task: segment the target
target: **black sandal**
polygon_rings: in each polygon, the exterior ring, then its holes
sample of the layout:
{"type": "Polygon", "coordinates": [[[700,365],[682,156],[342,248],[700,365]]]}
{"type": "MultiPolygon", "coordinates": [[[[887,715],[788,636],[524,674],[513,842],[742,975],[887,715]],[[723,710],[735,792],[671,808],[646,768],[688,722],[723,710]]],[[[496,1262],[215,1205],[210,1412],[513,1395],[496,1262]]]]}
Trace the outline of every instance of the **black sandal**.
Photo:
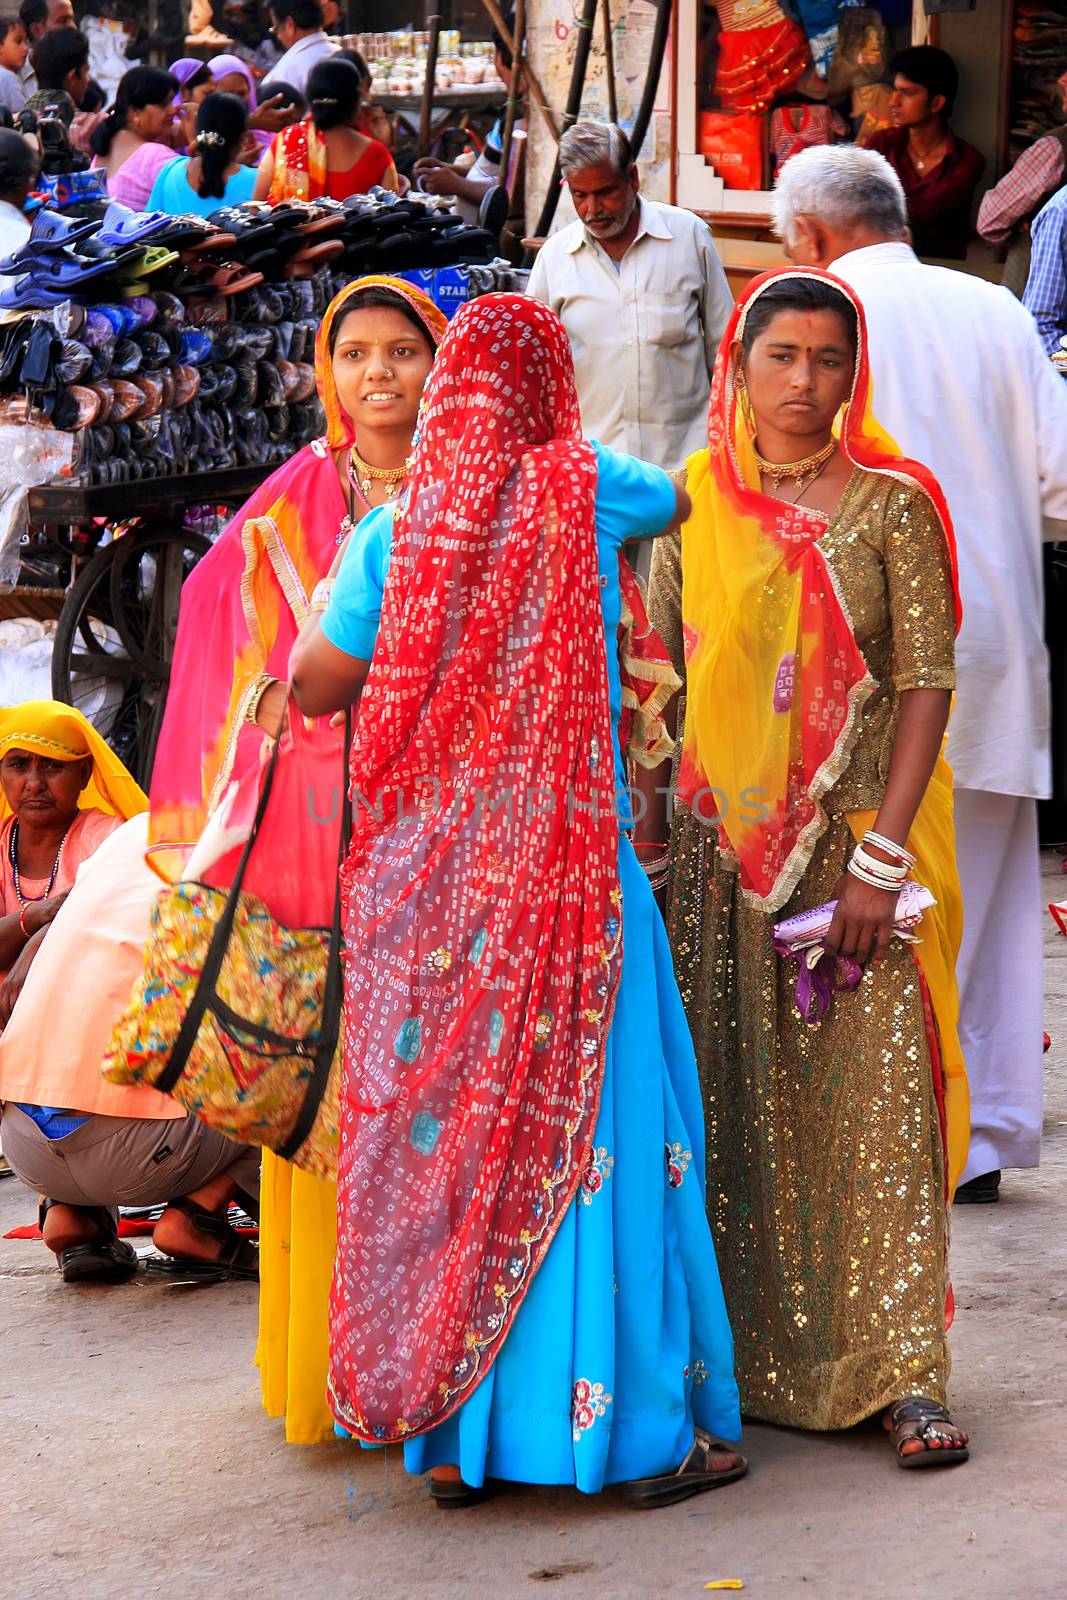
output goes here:
{"type": "Polygon", "coordinates": [[[918,1429],[894,1440],[899,1466],[906,1469],[961,1464],[970,1458],[966,1441],[960,1445],[939,1429],[938,1424],[955,1426],[947,1408],[927,1397],[906,1397],[898,1402],[888,1412],[889,1431],[895,1434],[902,1424],[918,1423],[918,1429]],[[903,1445],[917,1439],[924,1445],[923,1450],[903,1454],[903,1445]],[[936,1448],[931,1448],[926,1441],[935,1439],[941,1441],[936,1448]]]}
{"type": "Polygon", "coordinates": [[[709,1469],[708,1462],[713,1452],[737,1453],[732,1447],[697,1429],[693,1445],[675,1473],[639,1480],[632,1480],[622,1485],[623,1495],[628,1504],[638,1508],[657,1508],[673,1504],[701,1493],[736,1481],[748,1472],[748,1460],[742,1456],[740,1466],[716,1472],[709,1469]]]}
{"type": "Polygon", "coordinates": [[[451,1480],[435,1479],[431,1475],[429,1482],[430,1495],[437,1506],[443,1509],[458,1509],[478,1504],[492,1497],[495,1489],[488,1483],[479,1488],[467,1484],[461,1480],[451,1480]]]}
{"type": "MultiPolygon", "coordinates": [[[[138,1259],[136,1252],[129,1243],[118,1238],[116,1223],[109,1210],[100,1206],[70,1206],[92,1220],[101,1228],[101,1237],[78,1246],[72,1246],[56,1254],[64,1283],[122,1283],[132,1277],[137,1271],[138,1259]]],[[[43,1235],[45,1218],[54,1205],[67,1204],[44,1196],[40,1202],[38,1223],[43,1235]]]]}
{"type": "Polygon", "coordinates": [[[149,1275],[177,1278],[187,1282],[220,1282],[230,1278],[258,1282],[258,1247],[234,1232],[227,1222],[229,1201],[223,1213],[206,1211],[185,1198],[170,1201],[169,1206],[186,1216],[199,1231],[222,1242],[223,1247],[219,1257],[209,1260],[160,1255],[147,1258],[144,1268],[149,1275]]]}

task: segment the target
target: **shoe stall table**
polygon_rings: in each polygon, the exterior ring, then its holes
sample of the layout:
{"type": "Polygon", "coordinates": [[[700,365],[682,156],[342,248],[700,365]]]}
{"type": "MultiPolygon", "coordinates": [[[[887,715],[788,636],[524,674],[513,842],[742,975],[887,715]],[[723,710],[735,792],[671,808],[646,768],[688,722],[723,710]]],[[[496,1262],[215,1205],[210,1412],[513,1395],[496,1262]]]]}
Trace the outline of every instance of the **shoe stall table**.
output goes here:
{"type": "Polygon", "coordinates": [[[73,576],[80,551],[89,554],[67,590],[17,589],[4,599],[8,614],[59,617],[51,667],[53,697],[84,710],[144,787],[148,784],[167,696],[182,584],[210,546],[210,539],[184,526],[184,513],[193,506],[238,508],[272,469],[271,465],[238,467],[106,486],[53,485],[30,490],[28,508],[35,544],[70,553],[73,576]],[[100,549],[91,548],[101,529],[119,524],[125,529],[100,549]]]}
{"type": "MultiPolygon", "coordinates": [[[[451,128],[467,130],[473,117],[481,113],[502,113],[506,103],[507,91],[503,84],[467,85],[435,91],[431,103],[433,113],[429,133],[429,147],[432,151],[440,138],[451,128]]],[[[414,138],[418,136],[422,99],[421,94],[391,94],[386,92],[373,97],[375,105],[395,114],[407,137],[414,138]]]]}

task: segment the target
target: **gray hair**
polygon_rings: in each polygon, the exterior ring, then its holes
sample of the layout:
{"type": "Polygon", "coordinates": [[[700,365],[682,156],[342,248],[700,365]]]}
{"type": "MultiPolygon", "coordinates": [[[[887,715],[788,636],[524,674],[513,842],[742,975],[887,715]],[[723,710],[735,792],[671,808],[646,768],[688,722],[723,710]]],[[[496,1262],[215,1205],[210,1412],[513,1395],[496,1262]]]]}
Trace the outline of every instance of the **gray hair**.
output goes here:
{"type": "Polygon", "coordinates": [[[776,182],[773,200],[774,230],[787,246],[791,245],[797,219],[807,215],[844,234],[862,231],[874,233],[888,240],[901,240],[908,224],[905,192],[895,171],[881,154],[854,145],[810,147],[786,160],[776,182]]]}
{"type": "Polygon", "coordinates": [[[559,157],[562,173],[568,177],[573,173],[606,164],[619,176],[628,175],[634,163],[630,141],[624,131],[615,124],[589,119],[580,119],[564,133],[559,143],[559,157]]]}

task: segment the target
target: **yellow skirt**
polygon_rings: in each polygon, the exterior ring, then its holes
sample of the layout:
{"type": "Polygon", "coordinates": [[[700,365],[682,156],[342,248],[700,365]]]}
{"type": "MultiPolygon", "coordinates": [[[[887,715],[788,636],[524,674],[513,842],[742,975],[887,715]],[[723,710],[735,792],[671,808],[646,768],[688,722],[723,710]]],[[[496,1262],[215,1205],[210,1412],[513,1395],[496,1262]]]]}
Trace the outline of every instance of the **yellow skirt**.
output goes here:
{"type": "Polygon", "coordinates": [[[269,1416],[284,1418],[287,1442],[314,1445],[334,1438],[333,1420],[326,1401],[328,1361],[328,1303],[336,1241],[336,1183],[315,1178],[264,1150],[261,1185],[259,1334],[256,1359],[260,1372],[263,1405],[269,1416]]]}

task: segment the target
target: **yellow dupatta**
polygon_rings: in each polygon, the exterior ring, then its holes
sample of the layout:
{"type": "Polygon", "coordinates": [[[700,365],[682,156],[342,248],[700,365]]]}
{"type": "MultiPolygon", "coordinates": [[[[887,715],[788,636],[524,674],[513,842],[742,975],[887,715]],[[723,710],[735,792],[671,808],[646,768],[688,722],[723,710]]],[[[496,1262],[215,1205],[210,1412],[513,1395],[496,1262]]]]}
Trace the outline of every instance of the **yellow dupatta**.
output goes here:
{"type": "MultiPolygon", "coordinates": [[[[873,415],[866,329],[862,307],[848,284],[814,269],[791,269],[756,278],[735,307],[721,344],[711,395],[708,450],[690,458],[688,486],[694,509],[682,531],[683,623],[687,663],[687,715],[679,782],[680,795],[699,818],[716,824],[721,848],[737,859],[743,897],[770,915],[782,908],[797,887],[828,820],[820,801],[847,770],[864,705],[876,687],[857,644],[835,576],[818,545],[826,523],[816,515],[772,499],[760,490],[754,447],[739,401],[733,345],[741,340],[749,310],[768,286],[790,276],[827,281],[849,301],[857,315],[857,355],[852,392],[837,421],[841,448],[853,464],[919,487],[930,497],[942,526],[955,580],[956,564],[951,519],[940,487],[924,467],[903,457],[873,415]]],[[[950,1187],[954,1189],[965,1159],[970,1127],[966,1077],[959,1041],[955,963],[962,926],[962,905],[955,862],[950,769],[939,760],[907,842],[917,859],[914,874],[938,899],[924,919],[918,955],[937,1023],[943,1070],[950,1187]]],[[[857,838],[874,822],[873,812],[848,817],[857,838]]]]}

